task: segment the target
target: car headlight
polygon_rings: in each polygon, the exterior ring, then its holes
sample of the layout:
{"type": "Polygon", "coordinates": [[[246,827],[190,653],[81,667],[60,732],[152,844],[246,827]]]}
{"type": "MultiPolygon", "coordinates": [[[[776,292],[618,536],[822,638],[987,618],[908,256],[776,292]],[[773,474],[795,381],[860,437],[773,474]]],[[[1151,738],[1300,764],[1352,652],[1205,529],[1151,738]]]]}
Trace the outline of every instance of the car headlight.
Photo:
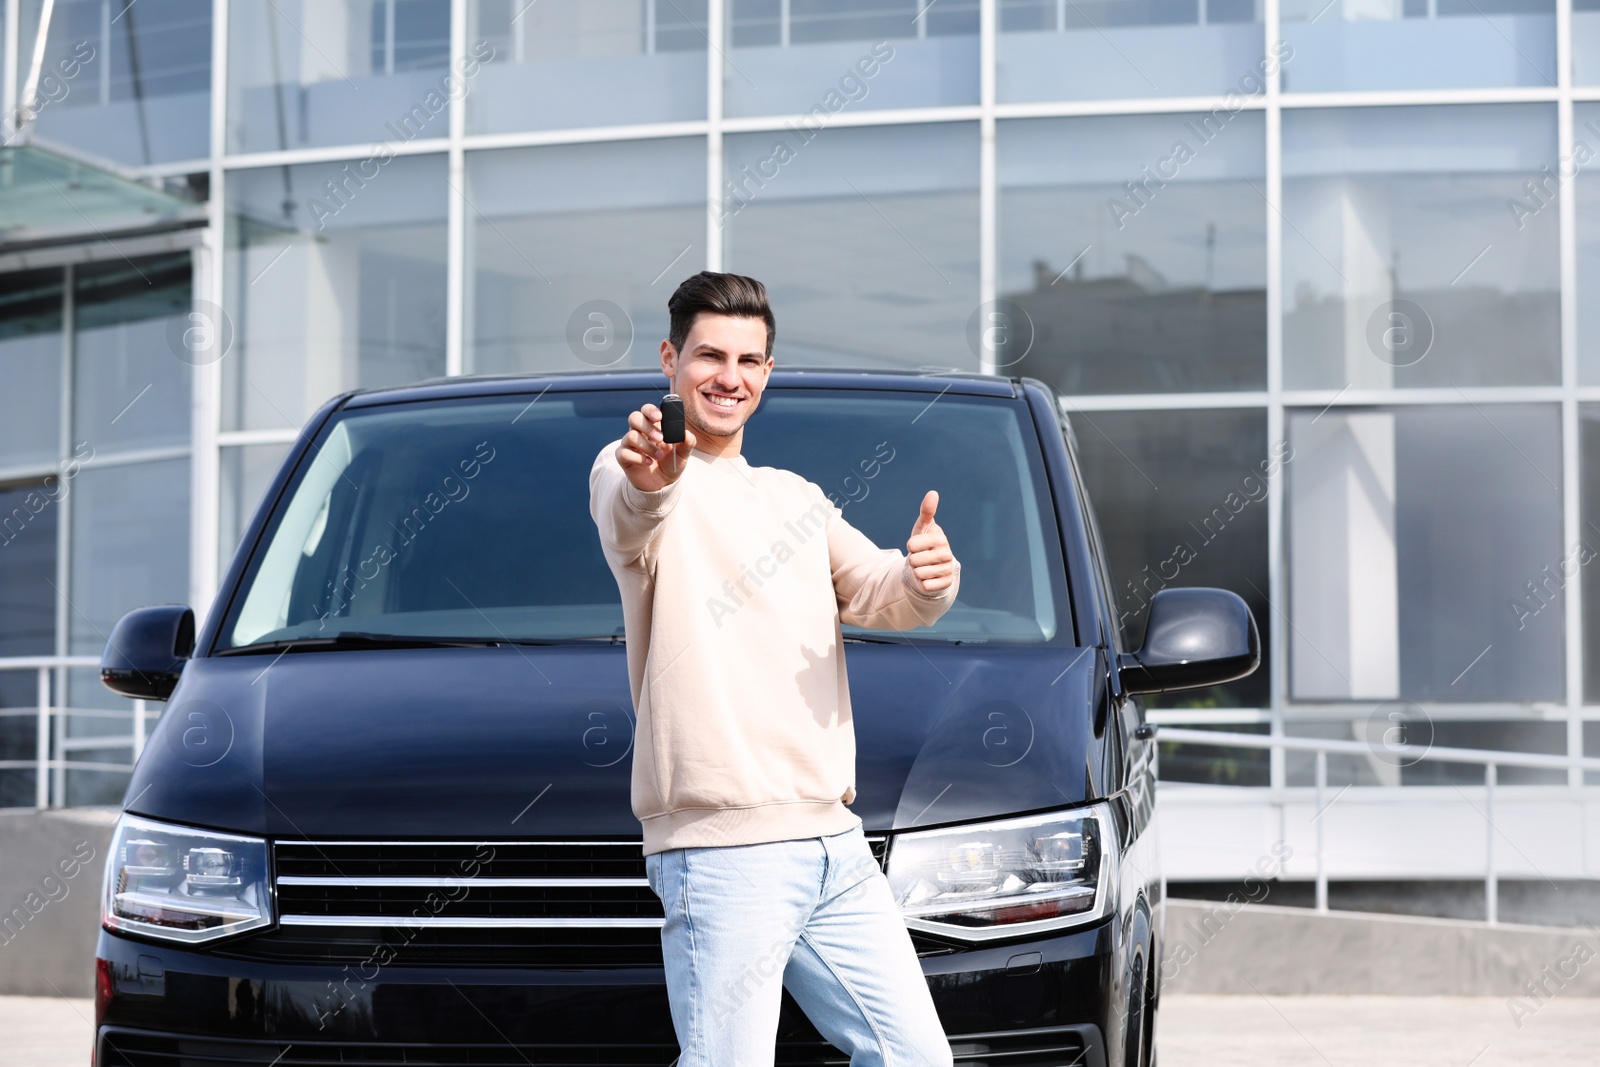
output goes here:
{"type": "Polygon", "coordinates": [[[889,852],[887,878],[909,927],[970,940],[1008,937],[1097,921],[1113,909],[1116,838],[1109,812],[1103,804],[1070,812],[983,822],[935,830],[898,833],[889,852]]]}
{"type": "Polygon", "coordinates": [[[263,839],[183,827],[123,814],[116,825],[105,870],[102,923],[108,929],[186,943],[204,942],[269,925],[273,921],[268,876],[267,842],[263,839]]]}

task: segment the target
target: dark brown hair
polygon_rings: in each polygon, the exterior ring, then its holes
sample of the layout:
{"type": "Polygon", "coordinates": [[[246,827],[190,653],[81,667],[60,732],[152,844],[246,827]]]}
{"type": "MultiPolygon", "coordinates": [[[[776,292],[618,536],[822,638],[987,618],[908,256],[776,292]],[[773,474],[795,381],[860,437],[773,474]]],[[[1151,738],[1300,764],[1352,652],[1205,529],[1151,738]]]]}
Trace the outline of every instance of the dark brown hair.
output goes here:
{"type": "Polygon", "coordinates": [[[744,275],[702,271],[683,281],[668,300],[670,319],[669,341],[680,355],[692,326],[700,312],[763,319],[766,328],[765,356],[771,358],[775,332],[775,317],[769,305],[766,289],[760,281],[744,275]]]}

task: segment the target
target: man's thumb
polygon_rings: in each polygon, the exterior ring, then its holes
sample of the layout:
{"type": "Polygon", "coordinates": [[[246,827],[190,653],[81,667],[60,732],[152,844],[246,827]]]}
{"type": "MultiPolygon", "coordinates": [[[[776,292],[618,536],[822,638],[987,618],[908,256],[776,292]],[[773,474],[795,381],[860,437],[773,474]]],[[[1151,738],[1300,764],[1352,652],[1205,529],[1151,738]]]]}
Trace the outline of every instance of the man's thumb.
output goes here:
{"type": "Polygon", "coordinates": [[[934,522],[936,509],[938,501],[938,492],[930,489],[923,499],[918,518],[914,526],[913,535],[921,532],[934,522]]]}

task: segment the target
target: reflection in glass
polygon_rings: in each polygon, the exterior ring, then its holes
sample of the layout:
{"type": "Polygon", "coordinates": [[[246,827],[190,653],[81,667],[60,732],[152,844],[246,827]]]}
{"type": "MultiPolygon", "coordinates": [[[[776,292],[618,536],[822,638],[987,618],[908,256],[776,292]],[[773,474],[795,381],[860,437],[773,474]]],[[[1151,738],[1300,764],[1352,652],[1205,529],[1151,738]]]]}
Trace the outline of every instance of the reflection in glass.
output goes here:
{"type": "Polygon", "coordinates": [[[1285,384],[1291,388],[1368,388],[1556,384],[1559,380],[1559,245],[1555,179],[1540,168],[1556,166],[1554,106],[1500,104],[1285,111],[1283,118],[1283,336],[1285,384]]]}
{"type": "Polygon", "coordinates": [[[456,71],[449,71],[449,0],[234,0],[230,8],[228,70],[228,151],[253,152],[317,146],[405,141],[448,136],[448,100],[466,91],[467,82],[480,72],[482,55],[470,50],[456,71]]]}
{"type": "MultiPolygon", "coordinates": [[[[204,158],[209,155],[212,0],[163,0],[159,3],[131,4],[124,0],[55,0],[40,73],[35,131],[43,139],[130,166],[204,158]]],[[[20,21],[23,70],[27,70],[41,5],[35,0],[24,4],[25,14],[20,21]]],[[[26,78],[18,76],[18,91],[26,78]]]]}
{"type": "Polygon", "coordinates": [[[572,145],[471,153],[468,158],[468,370],[491,373],[622,367],[659,368],[659,343],[668,333],[667,299],[682,280],[705,267],[706,147],[702,138],[572,145]]]}
{"type": "Polygon", "coordinates": [[[1015,366],[1000,369],[1050,380],[1068,393],[1121,393],[1264,388],[1266,367],[1266,276],[1265,136],[1261,112],[1162,115],[1026,120],[999,124],[997,142],[999,194],[999,295],[1025,311],[1033,327],[1032,346],[1015,366]]]}
{"type": "Polygon", "coordinates": [[[235,171],[229,174],[225,306],[235,332],[234,350],[223,362],[223,425],[228,429],[297,428],[318,405],[345,389],[403,383],[445,373],[446,229],[446,160],[441,156],[369,158],[353,163],[314,164],[235,171]]]}
{"type": "Polygon", "coordinates": [[[1282,87],[1285,91],[1393,90],[1556,86],[1556,0],[1282,0],[1281,33],[1296,55],[1284,72],[1282,87]]]}
{"type": "Polygon", "coordinates": [[[468,37],[485,57],[485,65],[474,81],[467,103],[468,131],[482,133],[703,119],[706,114],[707,0],[468,0],[468,37]]]}
{"type": "Polygon", "coordinates": [[[1264,92],[1263,76],[1288,53],[1264,60],[1261,0],[999,0],[997,99],[1008,102],[1218,95],[1233,92],[1251,96],[1264,92]]]}
{"type": "Polygon", "coordinates": [[[1588,86],[1600,83],[1600,0],[1572,0],[1572,11],[1570,25],[1572,68],[1572,84],[1582,86],[1588,86]]]}
{"type": "Polygon", "coordinates": [[[48,467],[60,459],[60,395],[62,384],[62,340],[63,272],[59,269],[6,274],[4,292],[0,292],[0,381],[6,384],[0,391],[0,470],[48,467]]]}
{"type": "Polygon", "coordinates": [[[1290,412],[1287,507],[1291,699],[1302,701],[1558,701],[1564,699],[1564,613],[1559,409],[1555,406],[1487,405],[1290,412]]]}
{"type": "Polygon", "coordinates": [[[803,114],[814,128],[824,127],[835,113],[870,109],[971,104],[979,97],[978,6],[977,0],[943,0],[937,5],[917,0],[730,0],[728,12],[729,48],[724,66],[724,110],[729,116],[803,114]]]}
{"type": "Polygon", "coordinates": [[[815,134],[791,131],[729,135],[724,139],[725,197],[718,206],[725,246],[725,269],[754,276],[767,285],[777,317],[775,356],[779,366],[936,367],[979,370],[977,347],[967,345],[967,324],[978,304],[978,128],[972,123],[830,129],[815,134]]]}
{"type": "MultiPolygon", "coordinates": [[[[60,502],[72,491],[71,483],[52,477],[0,487],[0,605],[0,657],[51,655],[55,649],[56,592],[50,585],[56,580],[57,526],[62,513],[60,502]]],[[[37,688],[35,671],[0,671],[0,708],[37,707],[37,688]]],[[[5,747],[18,721],[0,717],[0,747],[5,747]]],[[[19,756],[0,755],[0,759],[33,757],[31,750],[19,756]]]]}
{"type": "Polygon", "coordinates": [[[219,556],[219,573],[225,573],[252,518],[289,448],[285,443],[222,448],[221,452],[218,544],[219,556]]]}
{"type": "Polygon", "coordinates": [[[1580,520],[1579,543],[1564,554],[1569,560],[1563,578],[1568,578],[1573,569],[1582,568],[1583,659],[1583,691],[1585,704],[1600,704],[1600,566],[1594,565],[1600,562],[1600,404],[1579,404],[1580,488],[1580,520]]]}
{"type": "MultiPolygon", "coordinates": [[[[1267,603],[1267,498],[1270,478],[1281,476],[1282,464],[1267,453],[1265,410],[1070,412],[1086,488],[1094,507],[1112,574],[1114,607],[1119,613],[1127,648],[1141,645],[1151,596],[1164,587],[1216,586],[1237,592],[1251,606],[1263,643],[1263,664],[1269,661],[1270,614],[1267,603]]],[[[1264,666],[1251,675],[1228,685],[1145,699],[1150,707],[1266,707],[1270,699],[1268,669],[1264,666]]]]}
{"type": "Polygon", "coordinates": [[[173,351],[172,337],[180,337],[191,305],[192,259],[187,253],[132,261],[116,258],[74,270],[74,295],[73,446],[87,445],[98,456],[112,451],[188,444],[190,439],[191,367],[173,351]]]}
{"type": "MultiPolygon", "coordinates": [[[[1600,180],[1594,165],[1579,167],[1574,182],[1575,197],[1576,293],[1576,326],[1579,383],[1586,385],[1600,384],[1600,302],[1593,298],[1600,283],[1600,180]]],[[[1576,161],[1600,156],[1600,104],[1580,103],[1574,105],[1574,143],[1570,159],[1576,161]]],[[[1563,161],[1562,175],[1569,175],[1575,163],[1563,161]]],[[[1552,184],[1549,195],[1552,199],[1556,193],[1552,184]]]]}
{"type": "Polygon", "coordinates": [[[97,656],[103,652],[109,632],[122,615],[135,608],[155,604],[179,604],[188,602],[189,488],[189,459],[87,467],[72,481],[70,595],[73,608],[68,625],[70,654],[97,656]]]}
{"type": "MultiPolygon", "coordinates": [[[[1159,741],[1159,779],[1164,782],[1176,782],[1243,787],[1265,787],[1270,785],[1270,755],[1267,749],[1226,747],[1215,745],[1200,745],[1181,742],[1159,741]]],[[[1231,724],[1213,725],[1184,723],[1184,729],[1243,734],[1267,735],[1271,729],[1265,724],[1231,724]]]]}

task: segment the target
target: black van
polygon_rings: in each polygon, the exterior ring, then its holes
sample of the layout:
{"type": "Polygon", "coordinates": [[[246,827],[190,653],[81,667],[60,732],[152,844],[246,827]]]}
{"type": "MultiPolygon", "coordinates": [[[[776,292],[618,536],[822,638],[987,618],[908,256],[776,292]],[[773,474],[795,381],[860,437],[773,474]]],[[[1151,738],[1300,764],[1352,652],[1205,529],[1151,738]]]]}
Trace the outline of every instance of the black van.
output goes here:
{"type": "MultiPolygon", "coordinates": [[[[633,371],[438,381],[338,396],[311,418],[265,496],[199,633],[187,607],[143,607],[118,623],[102,663],[103,682],[122,695],[171,701],[135,769],[108,858],[97,963],[96,1061],[100,1067],[350,1064],[669,1065],[677,1055],[660,954],[661,905],[647,884],[629,788],[633,722],[620,601],[588,509],[588,469],[600,448],[625,433],[627,413],[662,395],[663,376],[633,371]]],[[[1040,380],[963,374],[775,370],[743,440],[748,462],[794,469],[818,485],[879,546],[901,546],[925,490],[940,490],[939,519],[964,567],[959,599],[934,625],[904,634],[844,627],[858,750],[856,810],[900,904],[958,1063],[1148,1065],[1163,945],[1161,883],[1152,827],[1156,749],[1137,694],[1220,683],[1256,669],[1259,639],[1244,602],[1225,590],[1169,589],[1155,594],[1141,651],[1119,648],[1106,567],[1058,394],[1040,380]]],[[[777,1063],[845,1063],[785,993],[777,1063]]]]}

